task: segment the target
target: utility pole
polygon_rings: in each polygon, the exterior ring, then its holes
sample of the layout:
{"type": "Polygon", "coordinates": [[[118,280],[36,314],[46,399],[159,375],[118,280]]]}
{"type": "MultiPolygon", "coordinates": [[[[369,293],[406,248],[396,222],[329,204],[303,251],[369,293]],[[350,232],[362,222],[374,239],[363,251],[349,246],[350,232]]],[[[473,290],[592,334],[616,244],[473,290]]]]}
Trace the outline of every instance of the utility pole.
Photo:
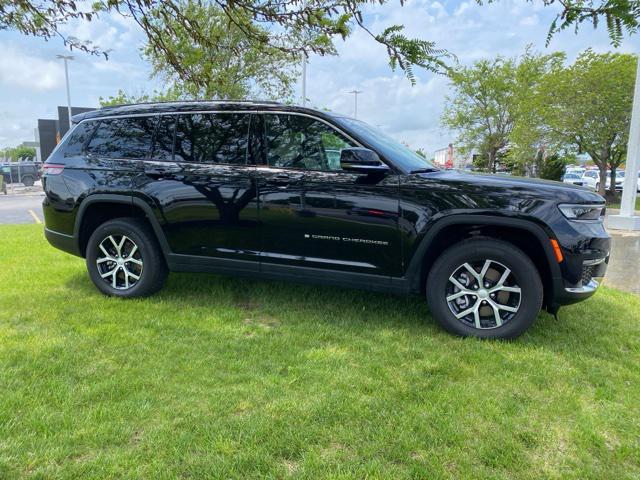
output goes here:
{"type": "MultiPolygon", "coordinates": [[[[637,68],[629,135],[627,151],[627,156],[625,164],[625,179],[624,179],[620,213],[619,215],[610,215],[608,227],[613,228],[629,230],[640,230],[640,216],[635,215],[635,204],[637,196],[637,189],[640,167],[640,62],[639,60],[637,68]]],[[[610,181],[615,182],[615,178],[610,181]]]]}
{"type": "Polygon", "coordinates": [[[348,92],[354,94],[354,119],[357,118],[358,102],[358,94],[362,93],[362,91],[358,90],[355,90],[348,92]]]}
{"type": "Polygon", "coordinates": [[[305,107],[307,98],[306,92],[307,74],[307,63],[308,59],[306,53],[303,53],[302,68],[302,106],[305,107]]]}
{"type": "Polygon", "coordinates": [[[66,87],[67,100],[68,110],[68,117],[69,129],[73,128],[72,127],[72,112],[70,94],[70,89],[68,69],[68,61],[75,59],[72,55],[57,55],[57,59],[62,59],[64,62],[65,71],[66,87]]]}

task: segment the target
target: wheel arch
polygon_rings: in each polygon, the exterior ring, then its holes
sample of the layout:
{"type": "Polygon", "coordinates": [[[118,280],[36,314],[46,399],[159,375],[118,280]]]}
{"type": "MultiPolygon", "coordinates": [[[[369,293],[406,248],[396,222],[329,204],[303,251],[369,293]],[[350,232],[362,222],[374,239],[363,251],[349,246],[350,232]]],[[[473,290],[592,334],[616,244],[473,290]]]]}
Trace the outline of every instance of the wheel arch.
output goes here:
{"type": "Polygon", "coordinates": [[[544,287],[544,306],[553,305],[553,298],[556,285],[561,279],[560,269],[555,257],[550,241],[553,237],[537,224],[528,220],[490,216],[466,215],[455,215],[450,217],[446,217],[438,221],[431,226],[416,249],[407,269],[407,275],[411,283],[411,290],[417,293],[424,293],[427,277],[432,266],[439,253],[452,245],[468,238],[481,237],[497,238],[509,242],[524,251],[536,266],[544,287]]]}
{"type": "Polygon", "coordinates": [[[93,231],[104,222],[112,219],[124,217],[134,217],[143,219],[151,226],[160,245],[165,261],[169,251],[167,242],[163,232],[149,205],[140,199],[126,195],[108,194],[93,194],[84,199],[80,205],[76,218],[74,228],[74,236],[78,244],[78,250],[83,258],[86,254],[87,243],[93,231]]]}

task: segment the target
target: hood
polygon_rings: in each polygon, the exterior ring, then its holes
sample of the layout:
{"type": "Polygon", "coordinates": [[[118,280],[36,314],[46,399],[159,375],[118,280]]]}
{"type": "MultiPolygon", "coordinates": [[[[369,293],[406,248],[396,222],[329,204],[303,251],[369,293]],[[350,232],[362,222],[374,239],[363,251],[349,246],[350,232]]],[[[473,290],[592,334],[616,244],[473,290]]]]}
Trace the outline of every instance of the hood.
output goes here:
{"type": "Polygon", "coordinates": [[[418,184],[423,182],[431,184],[435,181],[451,187],[458,187],[462,190],[467,189],[488,194],[504,194],[516,196],[524,195],[530,198],[535,197],[543,198],[547,200],[556,199],[561,202],[604,203],[604,198],[592,191],[584,187],[555,181],[529,178],[498,174],[480,174],[463,172],[456,170],[439,170],[435,172],[413,174],[411,184],[418,184]]]}

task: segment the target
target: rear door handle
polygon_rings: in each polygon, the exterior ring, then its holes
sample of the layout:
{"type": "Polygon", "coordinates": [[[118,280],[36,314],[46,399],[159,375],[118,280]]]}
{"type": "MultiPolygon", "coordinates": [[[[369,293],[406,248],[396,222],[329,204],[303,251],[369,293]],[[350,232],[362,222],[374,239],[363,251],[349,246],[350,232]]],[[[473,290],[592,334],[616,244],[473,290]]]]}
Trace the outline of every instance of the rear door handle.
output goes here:
{"type": "Polygon", "coordinates": [[[146,175],[151,178],[158,179],[163,178],[166,174],[167,173],[163,170],[155,169],[145,169],[144,171],[145,175],[146,175]]]}
{"type": "Polygon", "coordinates": [[[272,183],[276,185],[279,189],[287,189],[292,179],[288,176],[290,175],[281,174],[282,175],[277,175],[272,179],[272,183]]]}
{"type": "Polygon", "coordinates": [[[280,175],[276,175],[274,178],[274,182],[277,183],[281,184],[282,183],[288,183],[290,182],[290,178],[289,175],[282,174],[280,175]]]}

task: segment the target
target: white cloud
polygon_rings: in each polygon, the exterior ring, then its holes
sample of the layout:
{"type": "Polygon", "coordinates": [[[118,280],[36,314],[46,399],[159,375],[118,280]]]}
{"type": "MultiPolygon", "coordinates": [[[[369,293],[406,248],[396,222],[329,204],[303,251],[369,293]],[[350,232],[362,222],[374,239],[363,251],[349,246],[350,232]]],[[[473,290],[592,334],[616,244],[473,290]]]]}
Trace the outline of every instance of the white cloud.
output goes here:
{"type": "Polygon", "coordinates": [[[77,20],[73,20],[62,26],[60,30],[64,35],[76,38],[82,42],[90,42],[94,47],[98,47],[101,51],[116,52],[123,49],[136,49],[140,47],[143,39],[139,27],[132,18],[123,16],[114,12],[109,14],[102,14],[91,21],[77,20]]]}
{"type": "Polygon", "coordinates": [[[539,19],[538,15],[531,15],[523,18],[519,21],[519,25],[524,26],[534,26],[538,25],[539,21],[539,19]]]}
{"type": "MultiPolygon", "coordinates": [[[[308,95],[314,105],[349,115],[353,114],[353,95],[347,92],[356,89],[364,91],[359,97],[358,117],[372,124],[383,125],[383,129],[397,139],[432,152],[454,140],[454,135],[441,126],[440,121],[446,95],[449,88],[447,78],[416,69],[417,83],[413,88],[400,71],[393,72],[388,68],[386,51],[371,38],[356,28],[353,35],[344,43],[338,42],[339,57],[325,58],[312,57],[308,73],[308,95]]],[[[547,30],[558,9],[554,6],[541,9],[520,0],[506,0],[481,6],[472,1],[455,2],[424,0],[410,0],[402,7],[373,5],[366,11],[365,20],[375,34],[394,24],[405,25],[405,35],[435,41],[438,47],[445,48],[456,55],[461,64],[469,64],[480,59],[493,57],[497,55],[514,56],[522,54],[529,43],[542,52],[565,50],[571,60],[580,51],[590,46],[599,51],[611,50],[605,30],[592,31],[587,25],[577,36],[571,31],[562,32],[553,39],[550,48],[545,48],[547,30]]],[[[621,51],[633,51],[639,42],[626,42],[621,51]]]]}
{"type": "MultiPolygon", "coordinates": [[[[364,91],[359,97],[359,118],[379,126],[395,138],[431,152],[454,140],[453,135],[440,125],[440,118],[449,85],[445,77],[416,69],[417,83],[413,88],[401,71],[391,72],[386,50],[365,32],[354,26],[354,33],[344,42],[336,41],[339,57],[311,57],[308,72],[308,96],[314,106],[348,114],[353,114],[353,95],[347,92],[356,89],[364,91]]],[[[560,33],[553,39],[549,48],[544,47],[548,27],[559,9],[556,5],[545,7],[520,0],[505,0],[480,6],[473,0],[407,0],[403,7],[397,2],[368,5],[364,19],[374,34],[393,24],[404,25],[406,36],[435,41],[437,46],[454,53],[462,65],[497,55],[519,56],[530,43],[543,52],[565,50],[570,60],[580,51],[590,46],[599,52],[612,49],[604,29],[594,30],[586,24],[576,36],[572,30],[560,33]]],[[[6,31],[0,44],[3,54],[0,59],[0,104],[7,112],[0,120],[0,146],[31,139],[37,118],[55,116],[55,106],[65,104],[64,71],[54,54],[66,51],[59,41],[44,42],[6,31]]],[[[162,87],[162,82],[148,79],[149,67],[139,58],[139,49],[144,39],[137,24],[130,18],[111,13],[89,23],[75,22],[66,27],[65,33],[111,50],[108,61],[77,52],[70,66],[72,100],[75,105],[96,106],[98,97],[107,97],[122,89],[129,92],[148,91],[162,87]]],[[[626,41],[620,51],[637,52],[640,41],[626,41]]]]}
{"type": "Polygon", "coordinates": [[[31,55],[17,48],[13,45],[2,42],[0,42],[0,51],[2,51],[2,55],[0,55],[0,83],[6,86],[18,88],[22,90],[30,90],[45,91],[58,88],[64,84],[64,72],[62,66],[59,61],[39,57],[31,55]]]}

